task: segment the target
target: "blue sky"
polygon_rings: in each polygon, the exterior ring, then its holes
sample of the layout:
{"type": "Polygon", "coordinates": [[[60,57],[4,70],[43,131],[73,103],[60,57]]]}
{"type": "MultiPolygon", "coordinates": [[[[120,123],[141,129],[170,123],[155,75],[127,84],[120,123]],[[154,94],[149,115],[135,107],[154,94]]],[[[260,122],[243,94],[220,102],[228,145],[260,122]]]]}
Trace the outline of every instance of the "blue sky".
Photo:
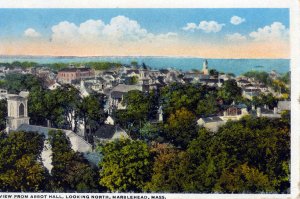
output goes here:
{"type": "MultiPolygon", "coordinates": [[[[224,38],[229,38],[228,35],[237,34],[234,38],[238,37],[242,41],[251,41],[259,36],[255,37],[248,35],[252,32],[258,32],[259,28],[265,28],[266,32],[270,26],[275,22],[279,22],[277,26],[280,30],[282,26],[286,32],[289,30],[289,9],[259,9],[0,9],[0,42],[10,41],[21,42],[28,41],[28,38],[24,37],[24,32],[28,29],[33,29],[32,32],[37,33],[35,37],[39,37],[39,42],[46,42],[53,38],[53,26],[57,25],[61,22],[67,21],[69,23],[73,23],[77,26],[89,20],[101,20],[105,25],[109,25],[112,18],[120,16],[124,16],[129,20],[137,22],[138,26],[143,29],[155,36],[160,34],[165,35],[169,33],[176,36],[177,48],[183,41],[187,41],[186,46],[191,43],[201,43],[201,41],[211,42],[211,44],[222,44],[225,42],[224,38]],[[239,17],[242,21],[235,25],[230,22],[233,16],[239,17]],[[188,29],[183,29],[189,23],[194,23],[195,27],[188,29]],[[211,30],[206,30],[207,26],[213,26],[211,30]],[[205,22],[201,28],[199,22],[205,22]],[[216,22],[216,24],[210,23],[211,22],[216,22]]],[[[175,46],[175,40],[171,46],[169,41],[170,48],[175,46]]],[[[34,41],[30,40],[30,42],[37,42],[37,40],[34,41]]],[[[233,42],[232,38],[229,42],[233,42]]]]}

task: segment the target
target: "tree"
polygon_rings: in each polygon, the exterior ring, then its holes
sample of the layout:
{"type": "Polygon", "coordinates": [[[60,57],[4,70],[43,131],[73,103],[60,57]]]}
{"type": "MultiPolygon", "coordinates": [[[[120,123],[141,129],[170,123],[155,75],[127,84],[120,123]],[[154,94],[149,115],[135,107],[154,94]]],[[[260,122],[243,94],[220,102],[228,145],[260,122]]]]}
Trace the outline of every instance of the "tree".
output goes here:
{"type": "Polygon", "coordinates": [[[149,122],[148,122],[143,125],[143,126],[140,130],[140,135],[142,139],[147,141],[151,141],[155,140],[158,141],[164,139],[161,137],[163,130],[163,125],[161,123],[157,123],[153,124],[149,122]]]}
{"type": "Polygon", "coordinates": [[[261,94],[258,96],[254,96],[252,100],[252,104],[256,106],[262,106],[266,105],[271,109],[277,106],[278,100],[278,99],[274,97],[271,93],[267,94],[261,94]]]}
{"type": "Polygon", "coordinates": [[[166,123],[164,126],[164,132],[166,139],[176,146],[184,147],[185,148],[192,139],[196,137],[197,133],[197,124],[195,115],[191,112],[189,111],[185,108],[182,108],[178,110],[173,114],[171,114],[166,123]]]}
{"type": "Polygon", "coordinates": [[[136,85],[137,84],[139,80],[138,76],[131,76],[133,77],[128,77],[128,84],[131,85],[136,85]]]}
{"type": "Polygon", "coordinates": [[[124,94],[123,104],[126,105],[126,110],[120,110],[116,111],[116,113],[117,123],[121,124],[122,127],[129,131],[132,137],[139,137],[139,131],[143,125],[146,121],[155,117],[156,116],[157,108],[157,104],[156,106],[157,100],[153,92],[147,93],[142,92],[137,90],[132,90],[134,91],[129,91],[125,96],[124,94]]]}
{"type": "MultiPolygon", "coordinates": [[[[78,106],[78,114],[80,119],[83,120],[84,126],[84,130],[86,131],[87,127],[88,125],[92,132],[96,130],[100,125],[104,123],[105,119],[106,119],[102,103],[103,97],[104,96],[99,97],[101,98],[100,100],[94,95],[90,95],[88,96],[83,98],[77,106],[78,106]]],[[[87,133],[85,131],[85,136],[86,134],[87,133]]]]}
{"type": "Polygon", "coordinates": [[[47,186],[49,179],[49,175],[45,168],[41,163],[40,154],[43,149],[44,137],[36,133],[30,132],[12,132],[8,135],[1,132],[0,135],[1,139],[0,140],[0,191],[18,192],[25,191],[30,192],[43,191],[47,191],[47,186]]]}
{"type": "Polygon", "coordinates": [[[131,61],[131,65],[134,67],[137,67],[138,66],[138,62],[136,61],[131,61]]]}
{"type": "Polygon", "coordinates": [[[214,96],[210,94],[209,94],[202,100],[201,100],[198,102],[196,111],[197,115],[201,116],[202,117],[207,117],[209,116],[217,113],[219,109],[216,99],[216,96],[214,96]]]}
{"type": "Polygon", "coordinates": [[[231,104],[233,101],[238,100],[241,98],[242,94],[242,90],[237,84],[236,80],[232,79],[225,81],[224,84],[218,92],[218,96],[225,101],[226,104],[231,104]]]}
{"type": "Polygon", "coordinates": [[[153,174],[150,181],[146,184],[144,188],[146,191],[157,192],[171,192],[178,193],[183,191],[184,177],[186,172],[186,168],[189,162],[186,156],[185,152],[181,151],[177,149],[171,145],[167,144],[156,144],[150,148],[155,157],[153,168],[153,174]]]}
{"type": "Polygon", "coordinates": [[[133,191],[137,192],[141,192],[146,182],[149,181],[151,174],[151,159],[149,150],[145,142],[139,140],[135,141],[128,139],[115,140],[117,141],[110,142],[101,147],[101,152],[104,157],[102,161],[99,165],[100,167],[100,185],[107,187],[110,191],[115,192],[128,192],[133,191]]]}
{"type": "Polygon", "coordinates": [[[53,167],[51,172],[54,185],[53,189],[56,191],[66,191],[89,192],[95,192],[99,191],[99,187],[97,183],[98,179],[95,167],[94,169],[83,157],[80,153],[76,153],[71,149],[71,145],[69,140],[66,136],[62,131],[49,131],[49,140],[52,147],[52,163],[53,167]]]}
{"type": "Polygon", "coordinates": [[[245,164],[240,165],[231,171],[225,170],[222,174],[216,185],[216,186],[215,190],[227,193],[253,193],[272,192],[274,191],[274,187],[272,187],[268,178],[268,176],[261,172],[257,169],[252,167],[249,167],[246,162],[245,164]]]}
{"type": "Polygon", "coordinates": [[[4,88],[8,90],[9,93],[18,93],[21,91],[26,90],[30,91],[33,89],[38,88],[42,88],[42,80],[32,75],[28,74],[25,75],[21,74],[11,73],[13,74],[7,74],[5,78],[4,87],[4,88]]]}
{"type": "Polygon", "coordinates": [[[219,73],[216,69],[213,69],[209,70],[209,75],[212,76],[218,76],[219,74],[219,73]]]}
{"type": "Polygon", "coordinates": [[[163,107],[164,113],[164,117],[167,118],[173,113],[183,107],[194,113],[196,113],[196,109],[197,105],[199,102],[201,100],[209,93],[213,94],[217,92],[215,88],[211,88],[207,86],[199,84],[189,84],[173,83],[161,89],[160,97],[160,101],[163,107]]]}

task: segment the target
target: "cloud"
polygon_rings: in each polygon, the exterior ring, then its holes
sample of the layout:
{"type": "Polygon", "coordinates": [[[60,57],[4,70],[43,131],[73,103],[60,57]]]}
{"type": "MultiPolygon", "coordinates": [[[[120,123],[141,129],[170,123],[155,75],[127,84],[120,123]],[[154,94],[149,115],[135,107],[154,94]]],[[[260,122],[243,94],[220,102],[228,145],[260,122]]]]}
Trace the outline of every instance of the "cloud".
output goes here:
{"type": "Polygon", "coordinates": [[[178,34],[170,32],[164,34],[160,34],[156,35],[147,31],[146,29],[142,28],[138,22],[127,17],[123,16],[118,16],[111,18],[110,23],[106,24],[101,20],[96,20],[90,19],[78,25],[67,21],[60,22],[60,23],[52,27],[52,42],[61,41],[71,41],[73,40],[80,41],[105,42],[127,42],[146,41],[150,41],[162,39],[170,39],[176,37],[178,34]]]}
{"type": "Polygon", "coordinates": [[[79,34],[83,37],[90,38],[98,37],[102,35],[101,34],[105,26],[104,22],[101,20],[93,20],[92,19],[85,21],[86,22],[80,24],[78,28],[78,30],[79,34]]]}
{"type": "Polygon", "coordinates": [[[230,22],[230,23],[234,25],[238,25],[246,21],[245,18],[242,18],[238,16],[232,16],[230,22]]]}
{"type": "Polygon", "coordinates": [[[219,24],[218,22],[214,21],[201,21],[198,27],[200,29],[207,33],[213,32],[215,33],[221,31],[223,26],[225,26],[225,24],[219,24]]]}
{"type": "Polygon", "coordinates": [[[41,36],[41,34],[34,29],[33,28],[29,28],[24,31],[24,36],[32,38],[36,38],[41,36]]]}
{"type": "Polygon", "coordinates": [[[214,32],[215,33],[221,31],[223,26],[225,26],[225,24],[219,24],[218,22],[214,21],[201,21],[198,26],[194,23],[187,23],[185,27],[182,28],[183,30],[188,31],[194,32],[194,30],[202,30],[206,33],[214,32]]]}
{"type": "Polygon", "coordinates": [[[233,42],[240,42],[245,41],[247,40],[246,36],[242,35],[239,33],[235,33],[233,34],[227,34],[226,37],[227,40],[233,42]]]}
{"type": "Polygon", "coordinates": [[[51,36],[52,41],[60,41],[75,40],[78,35],[78,27],[73,23],[67,21],[63,21],[56,25],[55,25],[51,28],[52,32],[52,38],[51,36]]]}
{"type": "Polygon", "coordinates": [[[194,23],[187,23],[185,27],[181,28],[184,30],[187,31],[191,30],[189,31],[193,31],[199,27],[194,23]]]}
{"type": "Polygon", "coordinates": [[[258,28],[257,31],[254,31],[249,34],[250,37],[255,41],[267,41],[280,40],[284,40],[288,39],[289,35],[289,29],[288,29],[280,22],[273,22],[271,25],[263,27],[264,28],[258,28]]]}
{"type": "Polygon", "coordinates": [[[124,40],[134,41],[142,39],[146,37],[147,37],[148,33],[146,29],[141,28],[137,21],[133,20],[130,19],[124,16],[118,16],[111,19],[110,24],[106,25],[103,31],[103,34],[114,39],[125,41],[124,40]]]}

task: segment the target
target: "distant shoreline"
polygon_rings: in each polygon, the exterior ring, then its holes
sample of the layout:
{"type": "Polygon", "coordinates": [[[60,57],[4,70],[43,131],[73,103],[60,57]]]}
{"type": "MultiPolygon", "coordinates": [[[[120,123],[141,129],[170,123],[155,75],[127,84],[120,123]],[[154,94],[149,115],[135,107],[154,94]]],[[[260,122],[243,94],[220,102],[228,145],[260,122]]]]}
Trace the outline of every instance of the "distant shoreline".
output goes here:
{"type": "MultiPolygon", "coordinates": [[[[108,56],[110,57],[104,56],[85,57],[65,56],[56,57],[50,56],[6,56],[0,55],[0,63],[11,63],[15,61],[24,62],[24,61],[31,62],[35,62],[39,64],[52,64],[56,63],[67,64],[78,63],[83,64],[90,62],[105,62],[118,63],[126,65],[130,65],[132,61],[136,62],[140,65],[144,64],[154,69],[165,69],[172,68],[178,70],[185,71],[194,70],[192,69],[202,70],[202,66],[203,62],[206,58],[180,57],[148,56],[141,56],[137,57],[133,56],[108,56]]],[[[262,71],[270,72],[273,70],[281,74],[285,73],[290,71],[290,59],[219,59],[207,58],[208,64],[208,69],[215,69],[218,71],[226,73],[233,73],[238,76],[246,72],[255,70],[262,71]]]]}

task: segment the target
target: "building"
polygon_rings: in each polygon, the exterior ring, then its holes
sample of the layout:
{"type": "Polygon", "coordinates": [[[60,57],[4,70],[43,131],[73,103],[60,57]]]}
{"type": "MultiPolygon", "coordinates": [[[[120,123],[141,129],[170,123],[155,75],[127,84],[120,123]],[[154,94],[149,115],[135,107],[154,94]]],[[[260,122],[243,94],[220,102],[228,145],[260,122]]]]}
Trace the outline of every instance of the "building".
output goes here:
{"type": "Polygon", "coordinates": [[[60,83],[70,84],[75,81],[84,79],[91,78],[95,77],[95,73],[94,69],[88,68],[66,68],[59,71],[57,77],[57,81],[60,83]]]}
{"type": "Polygon", "coordinates": [[[109,102],[109,113],[111,113],[112,109],[125,109],[126,107],[126,105],[122,105],[123,97],[126,94],[130,91],[136,90],[141,91],[142,91],[142,86],[138,85],[131,85],[119,84],[110,91],[108,95],[109,95],[108,104],[109,102]]]}
{"type": "Polygon", "coordinates": [[[28,117],[27,106],[28,99],[27,98],[29,93],[22,92],[18,95],[12,95],[8,96],[7,101],[8,114],[7,119],[7,124],[6,131],[8,132],[12,130],[16,130],[23,124],[29,124],[29,120],[30,118],[28,117]]]}
{"type": "Polygon", "coordinates": [[[206,59],[203,63],[202,73],[205,75],[209,75],[208,65],[208,61],[206,59]]]}

